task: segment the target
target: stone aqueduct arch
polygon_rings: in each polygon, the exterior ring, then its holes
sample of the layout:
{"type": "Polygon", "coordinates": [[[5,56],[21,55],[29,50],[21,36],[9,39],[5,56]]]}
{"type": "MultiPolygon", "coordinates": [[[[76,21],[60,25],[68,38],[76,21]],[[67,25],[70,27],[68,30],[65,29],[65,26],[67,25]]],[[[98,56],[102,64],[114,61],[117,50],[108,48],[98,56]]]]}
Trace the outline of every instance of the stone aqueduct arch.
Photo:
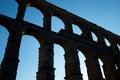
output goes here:
{"type": "Polygon", "coordinates": [[[18,5],[18,10],[17,14],[16,19],[13,19],[4,15],[0,14],[0,25],[4,26],[8,31],[10,35],[9,36],[3,61],[2,60],[0,71],[0,80],[15,80],[16,78],[17,70],[19,59],[18,59],[21,40],[23,35],[31,35],[35,37],[39,42],[41,46],[39,50],[39,62],[37,76],[37,80],[54,80],[55,75],[54,74],[55,69],[54,67],[53,60],[54,62],[53,54],[54,56],[53,48],[53,44],[55,43],[60,45],[64,48],[65,52],[64,56],[65,58],[65,80],[83,80],[82,75],[80,68],[80,64],[78,56],[78,51],[76,50],[80,50],[83,53],[86,58],[85,62],[86,64],[88,76],[89,80],[120,80],[120,51],[118,45],[120,45],[120,36],[114,34],[109,31],[106,30],[97,25],[87,21],[86,20],[75,15],[71,13],[52,4],[42,0],[16,0],[19,6],[18,5]],[[27,6],[31,6],[36,8],[41,11],[44,16],[43,23],[43,27],[38,26],[22,20],[24,16],[25,12],[27,6]],[[51,31],[51,16],[55,16],[59,18],[63,21],[65,25],[65,29],[61,29],[58,33],[54,32],[51,31]],[[72,24],[73,24],[77,25],[82,31],[82,35],[78,35],[74,34],[72,28],[72,24]],[[103,69],[104,71],[105,79],[103,78],[98,60],[99,58],[103,63],[103,69]],[[96,35],[98,40],[94,41],[92,37],[92,32],[96,35]],[[110,46],[106,46],[105,38],[110,42],[110,46]]]}

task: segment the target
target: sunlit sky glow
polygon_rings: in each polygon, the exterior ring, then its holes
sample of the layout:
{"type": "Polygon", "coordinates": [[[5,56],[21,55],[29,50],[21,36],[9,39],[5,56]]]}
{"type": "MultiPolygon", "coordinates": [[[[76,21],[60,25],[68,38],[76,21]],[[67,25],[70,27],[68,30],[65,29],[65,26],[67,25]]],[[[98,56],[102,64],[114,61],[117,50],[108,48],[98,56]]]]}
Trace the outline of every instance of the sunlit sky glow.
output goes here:
{"type": "MultiPolygon", "coordinates": [[[[104,28],[118,35],[120,35],[120,0],[45,0],[53,4],[77,15],[104,28]]],[[[20,60],[18,70],[17,79],[15,80],[36,80],[36,75],[38,63],[38,54],[40,46],[40,45],[37,40],[33,37],[32,36],[24,35],[22,39],[22,41],[20,49],[20,54],[19,58],[20,60]]],[[[65,68],[64,54],[64,50],[60,45],[56,44],[54,46],[54,54],[55,52],[54,59],[55,59],[54,63],[55,63],[54,67],[56,68],[55,72],[56,76],[55,80],[64,80],[65,75],[65,71],[64,66],[65,68]]],[[[3,14],[10,17],[15,18],[17,13],[17,8],[18,6],[15,0],[0,0],[0,14],[3,14]]],[[[32,7],[27,7],[25,15],[24,20],[40,26],[42,26],[43,22],[43,16],[41,12],[36,9],[32,7]]],[[[7,43],[7,39],[9,34],[7,30],[2,26],[0,26],[0,64],[2,60],[4,55],[5,49],[5,47],[7,43]]],[[[52,17],[52,31],[57,32],[61,29],[64,29],[64,25],[62,21],[56,17],[52,17]]],[[[79,56],[81,65],[80,65],[84,80],[87,80],[87,76],[85,64],[84,62],[85,58],[81,52],[79,52],[79,56]]],[[[74,27],[74,33],[79,34],[81,33],[79,29],[76,27],[74,27]]],[[[73,26],[75,26],[74,24],[73,26]]],[[[101,64],[102,66],[102,63],[101,64]]]]}

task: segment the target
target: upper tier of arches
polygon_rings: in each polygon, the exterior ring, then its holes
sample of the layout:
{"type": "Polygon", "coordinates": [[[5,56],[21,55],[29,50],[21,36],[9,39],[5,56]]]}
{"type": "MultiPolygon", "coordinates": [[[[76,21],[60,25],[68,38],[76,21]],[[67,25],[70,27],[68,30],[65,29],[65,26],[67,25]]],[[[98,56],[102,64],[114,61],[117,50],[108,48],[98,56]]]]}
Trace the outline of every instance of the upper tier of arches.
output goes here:
{"type": "MultiPolygon", "coordinates": [[[[54,29],[52,25],[51,24],[55,22],[52,22],[52,16],[54,19],[54,17],[59,19],[60,20],[59,22],[61,21],[63,25],[63,28],[61,25],[61,29],[63,29],[67,31],[72,33],[76,33],[75,31],[74,29],[74,25],[76,25],[78,30],[79,29],[80,29],[77,33],[80,36],[84,38],[86,38],[92,41],[94,41],[101,45],[104,45],[112,47],[116,54],[117,54],[119,50],[120,40],[120,36],[114,34],[109,31],[106,30],[97,25],[90,22],[69,12],[54,5],[45,1],[41,1],[43,0],[37,2],[37,4],[35,1],[29,0],[26,1],[16,0],[18,2],[19,6],[20,7],[20,6],[24,6],[26,7],[22,7],[18,10],[18,14],[24,9],[22,8],[24,8],[25,11],[26,9],[26,8],[30,7],[34,7],[35,8],[41,12],[43,16],[43,25],[40,26],[42,26],[46,29],[52,31],[52,27],[54,29]],[[94,39],[96,36],[96,40],[94,39]]],[[[21,12],[24,14],[25,14],[25,12],[21,12]]],[[[59,29],[57,32],[58,32],[61,30],[59,29]]],[[[19,16],[20,16],[20,15],[16,15],[19,16]]],[[[24,15],[23,16],[24,18],[24,15]]]]}

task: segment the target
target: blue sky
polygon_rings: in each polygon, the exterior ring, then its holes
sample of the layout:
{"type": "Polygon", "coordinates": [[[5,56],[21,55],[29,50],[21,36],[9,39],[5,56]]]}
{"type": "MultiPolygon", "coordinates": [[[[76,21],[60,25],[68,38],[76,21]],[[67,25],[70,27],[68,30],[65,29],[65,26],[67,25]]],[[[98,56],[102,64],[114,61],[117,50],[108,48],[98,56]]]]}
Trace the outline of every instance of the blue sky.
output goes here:
{"type": "MultiPolygon", "coordinates": [[[[120,0],[46,0],[62,8],[66,9],[66,10],[75,14],[79,16],[104,28],[111,31],[116,34],[120,35],[120,0]]],[[[22,41],[20,49],[20,55],[19,57],[20,61],[18,69],[17,79],[15,80],[35,80],[36,78],[37,67],[38,61],[38,49],[40,46],[40,45],[37,40],[33,37],[32,36],[24,35],[22,39],[22,41]]],[[[56,44],[54,45],[55,59],[55,68],[56,68],[55,72],[56,76],[56,80],[64,80],[63,78],[65,77],[64,70],[64,49],[60,46],[56,44]]],[[[17,13],[17,8],[18,6],[15,0],[0,0],[0,14],[3,14],[10,17],[15,18],[17,13]]],[[[26,21],[31,22],[40,26],[42,26],[42,21],[43,15],[37,9],[33,8],[29,7],[31,8],[27,8],[24,19],[26,21]]],[[[7,43],[7,39],[9,34],[6,29],[2,26],[0,26],[0,64],[2,60],[4,55],[5,49],[5,47],[7,43]]],[[[65,27],[64,26],[63,22],[59,19],[55,17],[52,17],[52,31],[57,32],[61,29],[65,27]]],[[[86,70],[84,62],[85,58],[83,57],[82,53],[78,52],[80,53],[79,56],[81,64],[81,69],[85,80],[88,80],[86,79],[87,77],[86,70]]],[[[74,27],[74,33],[79,34],[79,30],[80,31],[77,27],[74,27]]]]}

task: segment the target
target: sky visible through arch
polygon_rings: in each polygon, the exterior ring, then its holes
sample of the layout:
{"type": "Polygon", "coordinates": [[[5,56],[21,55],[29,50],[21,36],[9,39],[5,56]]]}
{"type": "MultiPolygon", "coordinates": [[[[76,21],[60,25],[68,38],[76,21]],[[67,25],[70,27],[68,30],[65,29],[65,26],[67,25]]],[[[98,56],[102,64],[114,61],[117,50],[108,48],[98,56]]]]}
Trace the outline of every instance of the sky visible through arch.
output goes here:
{"type": "MultiPolygon", "coordinates": [[[[83,18],[100,26],[101,26],[106,29],[111,31],[116,34],[120,35],[120,4],[120,0],[46,0],[49,2],[54,4],[59,7],[63,8],[83,18]]],[[[34,37],[26,35],[24,37],[23,35],[20,51],[20,63],[19,63],[17,79],[15,80],[35,80],[36,76],[38,60],[38,50],[40,46],[40,45],[37,40],[34,37]]],[[[55,56],[56,80],[64,80],[63,78],[65,77],[64,70],[64,49],[60,46],[56,44],[55,43],[54,48],[55,56]],[[58,59],[59,58],[61,59],[58,59]]],[[[15,18],[17,13],[17,8],[18,6],[15,0],[0,0],[0,14],[3,14],[10,17],[15,18]]],[[[28,7],[30,8],[27,8],[26,13],[24,19],[26,21],[31,22],[40,26],[42,26],[43,18],[42,20],[43,16],[42,13],[36,9],[32,7],[28,7]]],[[[9,34],[7,30],[2,26],[0,26],[0,63],[2,61],[8,36],[9,34]]],[[[58,32],[59,30],[64,28],[64,26],[63,22],[59,19],[55,17],[52,17],[52,30],[58,32]]],[[[84,80],[87,80],[86,77],[87,76],[84,62],[85,58],[83,57],[82,53],[78,52],[80,53],[79,55],[81,63],[82,71],[85,75],[82,76],[84,76],[84,80]]],[[[76,27],[75,33],[79,34],[79,31],[76,27]]]]}

